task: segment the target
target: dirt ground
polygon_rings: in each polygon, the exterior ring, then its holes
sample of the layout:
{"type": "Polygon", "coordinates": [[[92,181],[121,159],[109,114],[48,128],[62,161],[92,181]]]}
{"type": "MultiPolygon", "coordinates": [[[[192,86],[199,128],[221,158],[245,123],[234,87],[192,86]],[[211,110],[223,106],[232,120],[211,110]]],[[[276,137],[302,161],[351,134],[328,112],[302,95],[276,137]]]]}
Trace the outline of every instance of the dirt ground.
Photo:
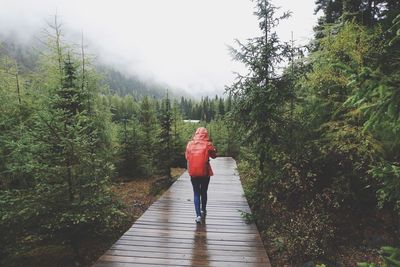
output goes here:
{"type": "MultiPolygon", "coordinates": [[[[121,182],[113,186],[113,190],[123,201],[127,207],[129,214],[133,215],[134,220],[140,217],[149,206],[164,192],[166,188],[159,188],[160,177],[152,177],[148,178],[137,179],[127,182],[121,182]]],[[[179,168],[171,168],[171,175],[174,181],[181,175],[182,175],[185,169],[179,168]]]]}
{"type": "Polygon", "coordinates": [[[10,267],[28,266],[33,267],[81,267],[90,266],[118,239],[134,222],[138,218],[146,211],[149,206],[161,196],[163,192],[168,189],[170,184],[178,178],[186,170],[181,168],[173,168],[171,171],[172,181],[161,177],[139,178],[131,181],[114,183],[112,189],[116,195],[120,197],[126,206],[126,211],[129,215],[130,220],[125,227],[121,227],[121,231],[113,236],[102,237],[90,240],[82,240],[80,252],[82,258],[78,263],[74,259],[74,254],[70,247],[62,244],[46,244],[28,251],[16,259],[10,267]]]}

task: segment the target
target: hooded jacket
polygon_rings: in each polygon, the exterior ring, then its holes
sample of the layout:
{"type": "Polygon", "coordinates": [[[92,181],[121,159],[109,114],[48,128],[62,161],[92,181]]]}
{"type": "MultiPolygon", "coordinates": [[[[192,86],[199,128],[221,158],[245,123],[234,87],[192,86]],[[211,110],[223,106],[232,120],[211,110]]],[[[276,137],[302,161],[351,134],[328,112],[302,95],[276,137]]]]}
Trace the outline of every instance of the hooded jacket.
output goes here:
{"type": "MultiPolygon", "coordinates": [[[[197,161],[202,159],[198,157],[195,157],[193,152],[200,147],[205,147],[208,152],[208,156],[206,154],[207,160],[206,158],[206,163],[203,170],[201,170],[202,175],[197,175],[194,177],[203,177],[212,176],[213,172],[211,167],[209,163],[209,157],[213,158],[217,158],[216,150],[212,143],[210,142],[208,132],[206,128],[200,126],[196,131],[191,141],[188,142],[186,149],[185,156],[188,162],[189,168],[189,175],[193,177],[193,171],[190,166],[198,166],[197,161]]],[[[197,172],[198,174],[198,169],[197,172]]]]}

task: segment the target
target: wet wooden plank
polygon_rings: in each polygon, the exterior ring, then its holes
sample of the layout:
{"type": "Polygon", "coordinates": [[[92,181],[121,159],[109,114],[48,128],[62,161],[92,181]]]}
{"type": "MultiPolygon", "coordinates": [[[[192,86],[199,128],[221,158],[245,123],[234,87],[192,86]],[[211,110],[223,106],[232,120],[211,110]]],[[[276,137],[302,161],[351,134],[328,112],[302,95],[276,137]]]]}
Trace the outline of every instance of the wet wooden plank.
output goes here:
{"type": "MultiPolygon", "coordinates": [[[[170,230],[183,231],[193,231],[197,230],[190,225],[189,224],[185,225],[167,225],[163,224],[155,225],[137,224],[132,227],[131,230],[142,229],[152,229],[156,230],[158,229],[166,231],[170,230]]],[[[241,228],[237,227],[235,228],[231,228],[220,226],[218,227],[207,227],[207,232],[214,233],[257,233],[257,229],[252,228],[246,229],[241,228]]]]}
{"type": "Polygon", "coordinates": [[[215,174],[211,179],[208,194],[207,216],[201,225],[196,224],[194,220],[195,216],[192,187],[186,171],[159,200],[155,202],[115,244],[93,265],[97,267],[129,267],[142,266],[146,267],[159,266],[228,266],[237,267],[258,266],[271,266],[255,224],[248,224],[241,216],[241,212],[251,212],[244,196],[239,177],[236,172],[236,162],[231,158],[217,158],[211,162],[215,174]]]}
{"type": "Polygon", "coordinates": [[[154,252],[152,251],[146,252],[134,250],[120,250],[110,249],[105,255],[116,256],[134,257],[153,258],[177,259],[192,260],[192,259],[199,260],[203,260],[206,256],[209,261],[230,262],[238,262],[257,263],[261,263],[265,262],[265,258],[261,257],[243,255],[239,254],[235,251],[222,251],[226,253],[220,254],[213,251],[203,250],[197,251],[193,256],[193,253],[173,253],[170,251],[160,251],[154,252]]]}
{"type": "MultiPolygon", "coordinates": [[[[188,249],[188,247],[192,247],[196,245],[194,242],[189,243],[169,242],[144,241],[122,240],[118,240],[112,248],[117,249],[117,247],[122,250],[136,250],[136,247],[148,248],[148,250],[155,251],[151,248],[156,247],[163,248],[168,247],[168,249],[175,248],[184,249],[188,249]]],[[[215,244],[207,243],[206,249],[222,251],[220,254],[225,251],[234,251],[241,252],[249,254],[248,256],[254,256],[247,252],[258,252],[263,250],[263,247],[255,245],[249,245],[245,244],[241,245],[233,245],[229,243],[215,244]]],[[[184,250],[181,251],[186,253],[184,250]]]]}
{"type": "MultiPolygon", "coordinates": [[[[147,241],[165,243],[178,243],[193,244],[193,242],[198,241],[194,238],[182,238],[170,237],[149,236],[129,235],[131,236],[123,235],[115,244],[122,240],[133,241],[147,241]]],[[[253,246],[261,246],[263,245],[259,242],[252,240],[216,240],[209,239],[207,238],[206,240],[207,244],[219,244],[233,246],[235,245],[244,247],[253,246]]]]}
{"type": "MultiPolygon", "coordinates": [[[[150,237],[134,236],[130,238],[119,239],[114,245],[118,245],[137,246],[141,245],[145,246],[164,247],[170,248],[175,247],[190,248],[196,245],[196,242],[200,242],[198,240],[184,239],[174,239],[166,238],[150,237]]],[[[206,247],[212,247],[229,250],[248,251],[263,250],[263,247],[259,244],[255,242],[251,242],[224,240],[211,240],[207,239],[207,241],[202,242],[208,246],[206,247]]]]}
{"type": "MultiPolygon", "coordinates": [[[[103,255],[100,259],[101,262],[112,262],[125,263],[142,264],[142,266],[146,266],[147,264],[165,266],[219,266],[224,267],[228,266],[235,267],[247,267],[269,266],[259,262],[254,263],[242,261],[243,262],[225,261],[219,261],[211,260],[207,257],[200,259],[195,258],[189,259],[180,259],[158,258],[135,257],[123,256],[117,256],[103,255]]],[[[112,264],[107,266],[113,266],[112,264]]]]}
{"type": "Polygon", "coordinates": [[[191,248],[171,245],[170,247],[161,246],[161,244],[157,245],[148,246],[140,245],[113,245],[110,250],[129,251],[134,251],[139,252],[142,254],[160,252],[160,253],[181,254],[190,255],[194,253],[198,254],[202,254],[227,255],[237,255],[251,257],[255,257],[264,258],[259,256],[262,252],[262,248],[242,249],[240,247],[228,246],[208,245],[203,247],[197,247],[194,245],[191,246],[196,248],[195,249],[191,248]]]}

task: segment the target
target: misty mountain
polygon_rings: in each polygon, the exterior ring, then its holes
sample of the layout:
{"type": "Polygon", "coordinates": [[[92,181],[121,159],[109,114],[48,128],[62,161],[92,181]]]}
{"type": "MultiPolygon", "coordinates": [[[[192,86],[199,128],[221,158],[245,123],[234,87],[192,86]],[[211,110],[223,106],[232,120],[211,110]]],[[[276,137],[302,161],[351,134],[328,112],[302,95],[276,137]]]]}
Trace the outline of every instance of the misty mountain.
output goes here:
{"type": "Polygon", "coordinates": [[[0,54],[6,55],[13,59],[17,62],[20,73],[28,73],[34,70],[36,66],[39,59],[39,52],[26,44],[17,42],[11,37],[7,38],[0,34],[0,54]]]}
{"type": "MultiPolygon", "coordinates": [[[[136,75],[131,75],[123,73],[111,65],[100,62],[95,62],[94,66],[100,75],[101,79],[100,83],[108,87],[111,94],[116,94],[121,96],[130,95],[139,98],[145,96],[153,97],[158,99],[165,97],[167,89],[171,97],[176,98],[183,95],[187,97],[189,95],[182,90],[172,88],[167,85],[151,80],[145,81],[136,75]]],[[[34,72],[39,60],[40,54],[45,48],[41,43],[34,39],[32,39],[32,43],[28,44],[23,42],[19,42],[17,38],[7,37],[0,35],[0,54],[4,54],[13,59],[17,62],[20,74],[25,74],[34,72]]]]}
{"type": "Polygon", "coordinates": [[[146,96],[150,96],[156,98],[161,98],[165,97],[167,90],[172,97],[177,97],[182,95],[187,96],[187,94],[164,84],[158,83],[155,81],[144,81],[139,77],[135,75],[129,75],[125,74],[110,66],[102,64],[95,67],[102,76],[102,84],[106,85],[110,88],[110,93],[115,94],[122,96],[128,95],[132,95],[136,97],[146,96]]]}

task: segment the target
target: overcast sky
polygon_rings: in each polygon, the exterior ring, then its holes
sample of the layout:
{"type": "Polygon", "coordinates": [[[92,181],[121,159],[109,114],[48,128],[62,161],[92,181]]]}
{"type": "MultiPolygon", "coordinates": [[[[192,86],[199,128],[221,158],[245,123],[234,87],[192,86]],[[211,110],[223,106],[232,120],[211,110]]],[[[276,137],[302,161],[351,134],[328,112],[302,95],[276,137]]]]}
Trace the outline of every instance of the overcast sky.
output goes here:
{"type": "MultiPolygon", "coordinates": [[[[85,37],[92,48],[96,50],[100,58],[109,63],[116,64],[127,73],[135,73],[147,79],[152,78],[197,94],[210,95],[223,92],[224,86],[232,83],[235,71],[243,72],[243,66],[232,61],[227,49],[228,45],[234,44],[234,39],[242,40],[259,35],[258,24],[254,15],[254,2],[246,0],[104,0],[0,0],[0,31],[6,34],[13,32],[24,38],[46,26],[45,20],[50,20],[56,12],[68,34],[83,32],[85,37]]],[[[292,32],[297,43],[306,44],[312,37],[312,29],[317,19],[314,13],[314,0],[273,0],[274,5],[282,7],[281,11],[289,10],[293,12],[292,17],[280,25],[279,34],[283,40],[289,40],[292,32]]]]}

